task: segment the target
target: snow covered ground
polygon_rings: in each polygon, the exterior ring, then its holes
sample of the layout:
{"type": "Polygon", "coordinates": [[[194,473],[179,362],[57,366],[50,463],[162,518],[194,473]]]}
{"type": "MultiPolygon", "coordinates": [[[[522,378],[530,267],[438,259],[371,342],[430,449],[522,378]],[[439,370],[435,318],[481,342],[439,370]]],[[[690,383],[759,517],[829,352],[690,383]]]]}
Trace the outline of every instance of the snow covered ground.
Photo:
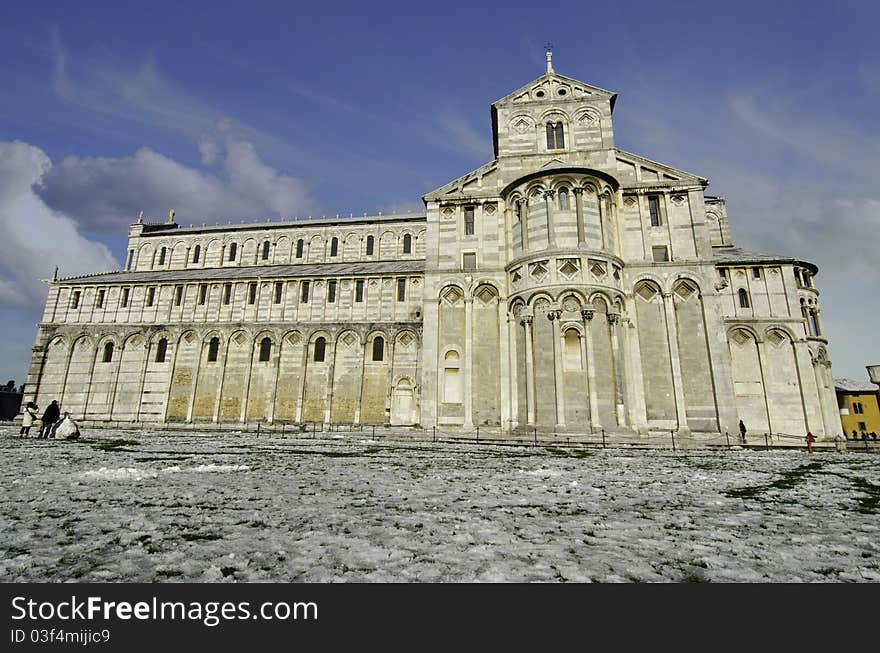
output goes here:
{"type": "Polygon", "coordinates": [[[3,493],[0,497],[0,582],[23,581],[203,581],[582,582],[880,582],[880,456],[862,453],[805,453],[801,450],[695,450],[573,449],[450,444],[374,442],[353,434],[342,439],[299,439],[237,434],[89,431],[79,443],[17,438],[15,427],[0,427],[3,493]]]}

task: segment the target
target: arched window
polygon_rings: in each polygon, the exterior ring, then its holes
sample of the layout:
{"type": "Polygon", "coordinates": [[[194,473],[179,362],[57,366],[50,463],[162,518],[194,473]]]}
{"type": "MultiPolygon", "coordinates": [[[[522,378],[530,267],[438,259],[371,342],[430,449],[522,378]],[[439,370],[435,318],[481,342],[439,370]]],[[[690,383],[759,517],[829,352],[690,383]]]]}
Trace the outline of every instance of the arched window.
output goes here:
{"type": "Polygon", "coordinates": [[[455,351],[450,351],[445,354],[444,361],[443,388],[443,403],[462,403],[462,393],[460,367],[460,355],[455,351]]]}
{"type": "Polygon", "coordinates": [[[560,189],[558,196],[559,210],[569,210],[569,198],[568,193],[566,189],[560,189]]]}
{"type": "Polygon", "coordinates": [[[377,337],[373,339],[372,361],[384,361],[384,339],[381,337],[377,337]]]}
{"type": "Polygon", "coordinates": [[[316,362],[323,362],[325,359],[326,339],[324,337],[320,337],[315,341],[314,348],[314,355],[313,360],[316,362]]]}
{"type": "Polygon", "coordinates": [[[372,235],[368,235],[366,243],[366,255],[370,256],[373,255],[374,249],[374,238],[372,235]]]}
{"type": "Polygon", "coordinates": [[[231,261],[235,261],[237,252],[237,243],[231,243],[229,247],[229,253],[228,260],[231,261]]]}
{"type": "Polygon", "coordinates": [[[546,125],[547,149],[562,149],[565,147],[564,142],[564,131],[562,122],[548,122],[546,125]]]}
{"type": "Polygon", "coordinates": [[[335,237],[331,239],[331,244],[330,257],[334,257],[338,255],[338,239],[339,238],[335,237]]]}
{"type": "Polygon", "coordinates": [[[269,337],[264,337],[260,343],[259,362],[268,362],[270,359],[272,341],[269,337]]]}
{"type": "Polygon", "coordinates": [[[741,308],[750,308],[749,294],[748,294],[747,290],[741,288],[738,291],[739,304],[741,308]]]}
{"type": "Polygon", "coordinates": [[[412,236],[409,234],[405,234],[403,241],[403,254],[407,254],[411,253],[412,245],[412,236]]]}
{"type": "Polygon", "coordinates": [[[267,260],[269,259],[270,249],[270,241],[266,240],[263,244],[262,251],[262,260],[267,260]]]}
{"type": "Polygon", "coordinates": [[[208,355],[207,362],[216,362],[218,357],[219,347],[220,342],[218,337],[214,337],[209,341],[208,355]]]}
{"type": "Polygon", "coordinates": [[[200,259],[200,254],[201,250],[200,245],[196,245],[193,251],[193,255],[192,262],[194,263],[198,263],[200,259]]]}
{"type": "Polygon", "coordinates": [[[575,329],[567,329],[564,335],[564,366],[566,370],[575,370],[582,369],[580,338],[579,332],[575,329]]]}
{"type": "Polygon", "coordinates": [[[295,253],[296,258],[303,258],[304,243],[303,239],[299,239],[297,242],[296,249],[296,255],[295,253]]]}
{"type": "Polygon", "coordinates": [[[820,336],[820,332],[816,310],[810,308],[809,313],[809,318],[812,334],[812,335],[816,336],[820,336]]]}
{"type": "Polygon", "coordinates": [[[167,339],[163,338],[158,341],[155,360],[156,363],[164,363],[166,359],[167,345],[167,339]]]}
{"type": "Polygon", "coordinates": [[[162,266],[165,262],[167,249],[166,247],[162,247],[160,251],[160,254],[158,264],[162,266]]]}
{"type": "Polygon", "coordinates": [[[107,363],[112,361],[114,346],[113,342],[107,342],[104,347],[103,358],[103,362],[107,363]]]}

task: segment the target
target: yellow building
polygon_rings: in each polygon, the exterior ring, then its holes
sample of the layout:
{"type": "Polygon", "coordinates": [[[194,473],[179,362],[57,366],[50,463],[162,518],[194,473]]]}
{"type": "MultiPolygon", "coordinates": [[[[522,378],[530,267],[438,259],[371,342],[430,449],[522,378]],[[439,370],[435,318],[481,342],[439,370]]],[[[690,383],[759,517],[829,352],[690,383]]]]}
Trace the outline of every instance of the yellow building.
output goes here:
{"type": "Polygon", "coordinates": [[[880,436],[880,401],[878,401],[878,387],[871,382],[846,379],[834,379],[843,430],[848,439],[875,439],[880,436]]]}

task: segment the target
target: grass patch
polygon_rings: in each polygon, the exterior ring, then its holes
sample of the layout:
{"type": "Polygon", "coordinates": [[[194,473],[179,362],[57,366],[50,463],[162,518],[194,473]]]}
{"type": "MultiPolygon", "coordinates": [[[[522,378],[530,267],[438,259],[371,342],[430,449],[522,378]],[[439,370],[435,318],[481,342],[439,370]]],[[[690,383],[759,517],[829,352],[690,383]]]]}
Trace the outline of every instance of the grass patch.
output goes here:
{"type": "Polygon", "coordinates": [[[170,569],[166,570],[156,570],[156,576],[158,577],[165,578],[169,578],[181,576],[183,573],[182,571],[174,569],[170,569]]]}
{"type": "Polygon", "coordinates": [[[210,541],[215,540],[222,539],[222,535],[214,533],[200,533],[183,533],[181,536],[183,540],[190,541],[210,541]]]}
{"type": "Polygon", "coordinates": [[[683,582],[690,583],[707,583],[712,582],[700,574],[696,573],[691,573],[684,578],[683,582]]]}
{"type": "Polygon", "coordinates": [[[859,507],[858,511],[865,514],[876,514],[880,505],[880,486],[871,483],[860,477],[856,477],[851,480],[858,490],[868,495],[865,497],[859,497],[857,500],[859,507]]]}
{"type": "Polygon", "coordinates": [[[823,463],[817,462],[813,462],[782,473],[781,477],[768,484],[731,489],[724,492],[724,494],[733,498],[752,499],[762,499],[765,493],[772,490],[786,490],[791,489],[803,482],[805,477],[809,474],[817,472],[821,469],[823,463]]]}
{"type": "Polygon", "coordinates": [[[102,451],[109,451],[109,452],[122,450],[126,450],[125,447],[137,445],[141,443],[135,440],[117,439],[113,439],[111,440],[107,440],[97,441],[92,445],[94,449],[102,451]]]}

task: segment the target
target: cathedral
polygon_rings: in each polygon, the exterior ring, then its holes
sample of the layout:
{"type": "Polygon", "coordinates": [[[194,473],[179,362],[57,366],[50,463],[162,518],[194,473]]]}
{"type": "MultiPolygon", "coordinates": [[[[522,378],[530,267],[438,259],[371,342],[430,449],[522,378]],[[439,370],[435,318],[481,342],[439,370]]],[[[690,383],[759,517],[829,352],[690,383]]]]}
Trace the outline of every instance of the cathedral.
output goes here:
{"type": "Polygon", "coordinates": [[[24,400],[46,406],[54,398],[83,425],[237,424],[244,429],[265,425],[317,423],[437,426],[442,429],[590,433],[602,429],[611,432],[736,433],[741,419],[750,432],[831,438],[841,431],[812,263],[795,258],[748,251],[732,244],[724,198],[706,195],[707,179],[616,148],[612,124],[616,94],[556,73],[548,51],[546,73],[491,105],[494,160],[423,196],[425,213],[185,227],[170,218],[131,224],[125,269],[109,273],[52,279],[27,378],[24,400]]]}

